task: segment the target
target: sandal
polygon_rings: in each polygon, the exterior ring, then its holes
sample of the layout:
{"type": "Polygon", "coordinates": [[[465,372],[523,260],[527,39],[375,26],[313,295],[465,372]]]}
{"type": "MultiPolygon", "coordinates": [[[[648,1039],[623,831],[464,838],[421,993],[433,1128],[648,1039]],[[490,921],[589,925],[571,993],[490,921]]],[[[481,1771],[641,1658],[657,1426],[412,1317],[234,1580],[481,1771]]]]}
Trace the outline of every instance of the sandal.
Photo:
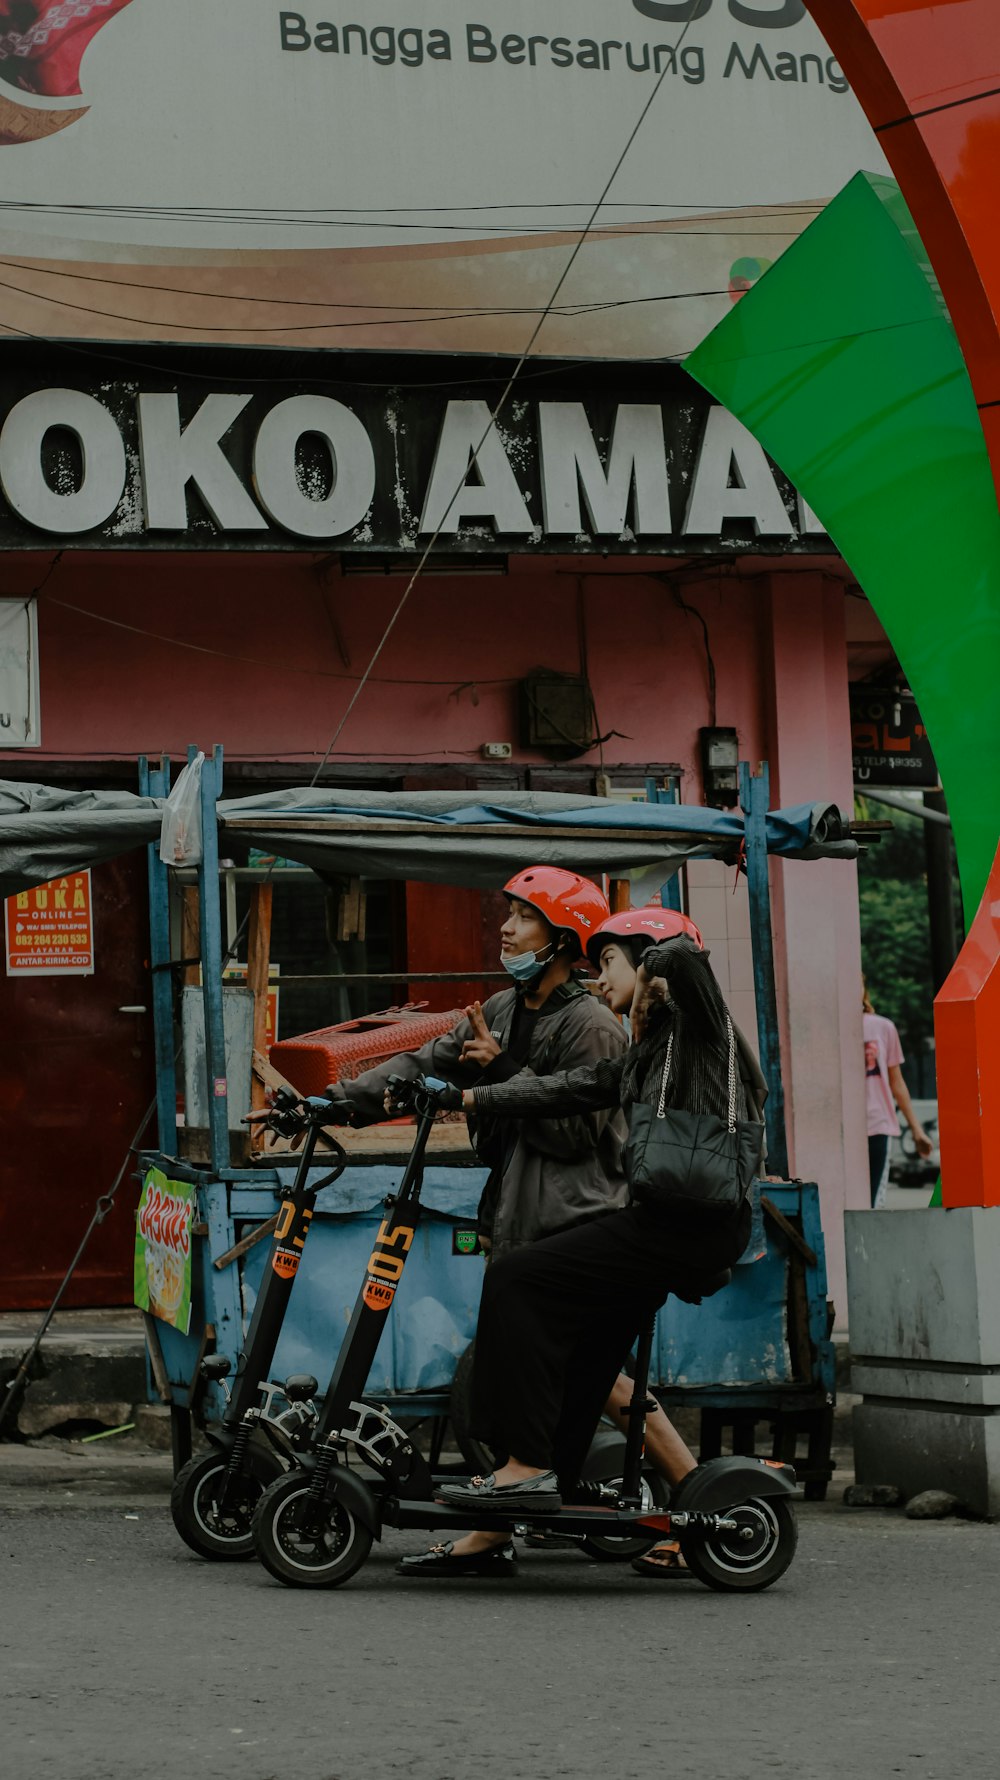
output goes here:
{"type": "Polygon", "coordinates": [[[666,1541],[658,1544],[645,1554],[632,1560],[632,1569],[641,1575],[654,1576],[658,1578],[679,1578],[688,1577],[692,1574],[683,1561],[680,1546],[677,1541],[666,1541]]]}

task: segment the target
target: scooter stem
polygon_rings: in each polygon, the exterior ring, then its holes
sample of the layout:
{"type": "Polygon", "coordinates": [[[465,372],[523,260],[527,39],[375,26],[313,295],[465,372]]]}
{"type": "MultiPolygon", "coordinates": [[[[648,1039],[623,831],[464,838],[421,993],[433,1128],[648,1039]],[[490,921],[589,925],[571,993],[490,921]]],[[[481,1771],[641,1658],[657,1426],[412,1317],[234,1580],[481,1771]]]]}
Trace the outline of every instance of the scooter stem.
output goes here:
{"type": "Polygon", "coordinates": [[[641,1329],[637,1345],[635,1370],[632,1396],[626,1412],[628,1418],[622,1492],[624,1501],[641,1504],[641,1471],[645,1434],[645,1417],[649,1410],[656,1407],[648,1392],[648,1378],[650,1370],[656,1313],[653,1312],[641,1329]]]}

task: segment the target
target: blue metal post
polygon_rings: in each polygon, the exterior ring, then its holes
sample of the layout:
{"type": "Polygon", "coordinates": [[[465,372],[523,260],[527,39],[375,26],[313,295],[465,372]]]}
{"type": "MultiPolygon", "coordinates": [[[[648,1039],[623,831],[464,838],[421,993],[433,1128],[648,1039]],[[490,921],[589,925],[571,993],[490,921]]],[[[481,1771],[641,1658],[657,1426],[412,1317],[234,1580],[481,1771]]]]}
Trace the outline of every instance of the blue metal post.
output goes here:
{"type": "Polygon", "coordinates": [[[222,979],[222,932],[219,893],[219,858],[216,804],[221,793],[223,750],[218,745],[204,763],[201,782],[203,853],[198,878],[209,1127],[212,1168],[216,1174],[230,1165],[230,1154],[222,979]]]}
{"type": "Polygon", "coordinates": [[[740,762],[740,802],[744,816],[746,863],[748,885],[760,1065],[770,1090],[765,1111],[769,1173],[788,1176],[788,1157],[774,965],[767,850],[766,818],[769,807],[769,770],[766,762],[761,764],[760,774],[754,777],[747,762],[740,762]]]}
{"type": "MultiPolygon", "coordinates": [[[[645,778],[647,802],[675,805],[679,802],[676,786],[660,786],[652,776],[645,778]]],[[[679,870],[661,887],[661,901],[663,908],[682,913],[679,870]]]]}
{"type": "MultiPolygon", "coordinates": [[[[176,1086],[172,980],[169,967],[171,952],[170,940],[168,867],[160,859],[158,843],[151,843],[147,848],[150,937],[151,992],[153,1012],[158,1138],[160,1151],[172,1157],[176,1151],[176,1086]]],[[[163,756],[158,767],[152,769],[144,755],[139,761],[139,785],[142,796],[166,797],[169,791],[170,773],[169,757],[163,756]]]]}

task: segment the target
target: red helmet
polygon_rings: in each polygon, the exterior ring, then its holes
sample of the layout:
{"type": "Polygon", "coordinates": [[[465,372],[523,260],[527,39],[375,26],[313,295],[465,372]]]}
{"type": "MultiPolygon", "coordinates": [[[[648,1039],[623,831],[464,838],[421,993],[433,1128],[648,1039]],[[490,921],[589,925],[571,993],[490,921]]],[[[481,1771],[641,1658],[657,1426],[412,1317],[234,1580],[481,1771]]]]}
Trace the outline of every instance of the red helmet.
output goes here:
{"type": "Polygon", "coordinates": [[[506,883],[503,893],[509,898],[515,898],[529,905],[558,932],[571,934],[578,949],[582,954],[595,930],[608,920],[610,913],[608,902],[601,891],[594,883],[578,874],[545,865],[528,867],[506,883]]]}
{"type": "Polygon", "coordinates": [[[655,905],[610,915],[589,939],[586,945],[587,956],[594,968],[599,968],[600,953],[604,944],[613,939],[630,939],[640,941],[646,945],[654,945],[683,934],[691,938],[699,949],[705,949],[702,936],[696,924],[687,915],[655,905]]]}

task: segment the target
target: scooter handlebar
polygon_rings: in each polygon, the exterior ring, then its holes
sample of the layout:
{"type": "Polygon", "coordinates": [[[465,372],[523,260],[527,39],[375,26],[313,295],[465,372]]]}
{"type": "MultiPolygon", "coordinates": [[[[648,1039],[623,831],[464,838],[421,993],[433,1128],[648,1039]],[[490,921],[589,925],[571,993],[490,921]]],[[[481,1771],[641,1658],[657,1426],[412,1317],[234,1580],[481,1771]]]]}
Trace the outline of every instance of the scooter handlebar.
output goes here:
{"type": "Polygon", "coordinates": [[[460,1107],[462,1103],[461,1091],[455,1088],[443,1079],[432,1076],[409,1078],[396,1075],[389,1077],[387,1086],[388,1098],[392,1111],[402,1113],[431,1111],[436,1112],[460,1107]]]}
{"type": "MultiPolygon", "coordinates": [[[[290,1138],[298,1136],[310,1127],[323,1128],[349,1124],[352,1110],[346,1103],[333,1101],[325,1096],[300,1096],[288,1088],[279,1088],[263,1121],[268,1128],[280,1135],[290,1138]]],[[[261,1115],[251,1115],[257,1119],[261,1115]]]]}

